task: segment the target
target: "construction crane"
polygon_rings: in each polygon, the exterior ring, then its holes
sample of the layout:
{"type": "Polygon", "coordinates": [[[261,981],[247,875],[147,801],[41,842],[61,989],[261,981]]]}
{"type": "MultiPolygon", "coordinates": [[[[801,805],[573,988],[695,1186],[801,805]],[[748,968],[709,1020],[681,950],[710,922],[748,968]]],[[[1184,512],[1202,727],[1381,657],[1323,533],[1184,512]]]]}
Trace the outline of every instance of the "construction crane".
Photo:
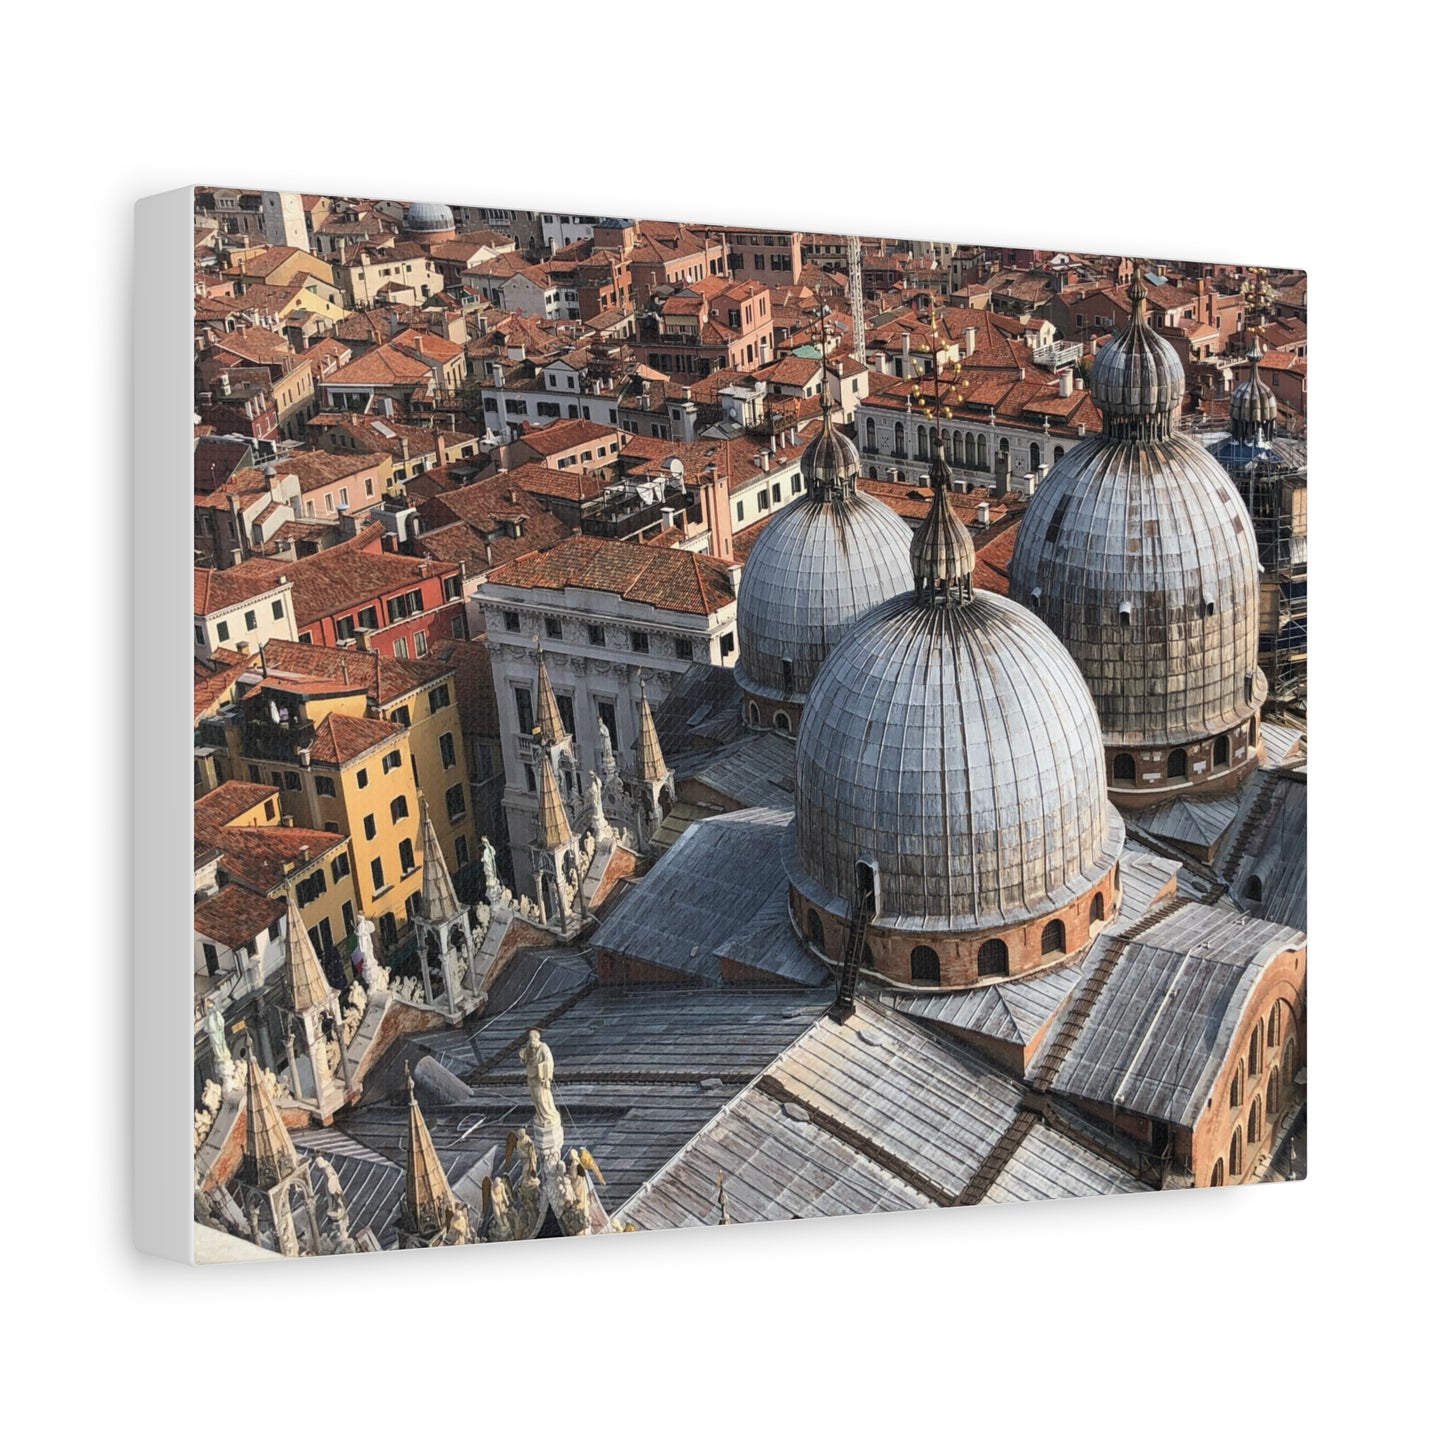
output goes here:
{"type": "Polygon", "coordinates": [[[866,366],[866,341],[864,325],[864,303],[862,282],[861,243],[859,237],[849,235],[847,239],[847,250],[849,285],[849,299],[853,340],[852,354],[856,360],[866,366]]]}

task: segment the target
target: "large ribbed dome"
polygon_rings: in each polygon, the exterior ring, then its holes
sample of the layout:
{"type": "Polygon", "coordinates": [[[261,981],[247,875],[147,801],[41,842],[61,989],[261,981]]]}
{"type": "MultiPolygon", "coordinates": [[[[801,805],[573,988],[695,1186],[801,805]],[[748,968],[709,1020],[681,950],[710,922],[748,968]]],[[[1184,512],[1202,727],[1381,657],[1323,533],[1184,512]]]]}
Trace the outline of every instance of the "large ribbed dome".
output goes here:
{"type": "Polygon", "coordinates": [[[1093,692],[1106,744],[1113,747],[1174,745],[1236,726],[1260,705],[1256,669],[1259,616],[1257,551],[1251,521],[1236,486],[1215,460],[1194,441],[1177,435],[1161,443],[1092,439],[1076,446],[1050,472],[1020,523],[1009,570],[1011,598],[1034,609],[1068,647],[1093,692]]]}
{"type": "Polygon", "coordinates": [[[1049,629],[1019,606],[993,594],[977,593],[970,600],[933,603],[902,596],[870,613],[832,653],[815,681],[797,741],[796,842],[788,857],[789,877],[799,893],[822,908],[846,917],[853,901],[858,860],[872,861],[878,873],[878,927],[916,932],[964,933],[997,928],[1052,912],[1084,893],[1111,869],[1122,848],[1123,826],[1107,799],[1102,744],[1093,705],[1077,668],[1049,629]]]}
{"type": "Polygon", "coordinates": [[[766,525],[746,559],[738,591],[739,660],[735,669],[742,690],[763,696],[802,701],[826,656],[863,612],[912,587],[909,528],[890,508],[865,493],[850,492],[836,501],[826,501],[810,493],[798,498],[766,525]]]}
{"type": "Polygon", "coordinates": [[[418,234],[455,231],[455,222],[453,214],[448,206],[438,203],[414,202],[408,207],[406,215],[406,228],[409,233],[418,234]]]}
{"type": "Polygon", "coordinates": [[[877,604],[911,588],[913,576],[909,558],[911,534],[906,524],[887,506],[857,489],[858,455],[850,440],[835,428],[825,400],[821,431],[802,454],[801,469],[809,490],[768,523],[747,556],[738,590],[739,659],[735,671],[743,692],[774,701],[803,702],[826,655],[859,616],[877,604]]]}
{"type": "MultiPolygon", "coordinates": [[[[1230,477],[1204,448],[1174,430],[1172,382],[1154,390],[1152,403],[1142,383],[1121,400],[1118,380],[1128,370],[1120,360],[1108,361],[1112,389],[1095,395],[1104,417],[1104,434],[1077,444],[1051,470],[1020,522],[1009,570],[1009,597],[1035,611],[1067,646],[1093,693],[1106,745],[1116,749],[1177,747],[1246,723],[1262,703],[1266,682],[1258,671],[1259,561],[1250,515],[1230,477]]],[[[1133,315],[1098,358],[1173,351],[1149,328],[1137,269],[1133,315]]]]}

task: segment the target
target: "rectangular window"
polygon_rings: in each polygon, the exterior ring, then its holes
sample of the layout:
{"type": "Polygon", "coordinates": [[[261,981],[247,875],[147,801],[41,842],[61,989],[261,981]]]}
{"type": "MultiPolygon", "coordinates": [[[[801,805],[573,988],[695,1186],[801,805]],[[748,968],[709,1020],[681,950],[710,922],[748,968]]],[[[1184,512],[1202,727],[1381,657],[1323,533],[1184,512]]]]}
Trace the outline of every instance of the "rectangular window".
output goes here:
{"type": "Polygon", "coordinates": [[[219,641],[224,642],[228,640],[230,635],[228,625],[225,621],[221,621],[217,626],[217,636],[219,641]]]}
{"type": "Polygon", "coordinates": [[[218,952],[214,944],[206,942],[202,945],[207,974],[211,976],[216,975],[219,970],[218,952]]]}
{"type": "Polygon", "coordinates": [[[733,652],[735,647],[733,633],[729,632],[721,637],[720,649],[722,657],[730,656],[733,652]]]}
{"type": "Polygon", "coordinates": [[[368,774],[366,769],[360,769],[356,775],[356,785],[358,789],[363,789],[367,786],[369,781],[368,774]]]}
{"type": "Polygon", "coordinates": [[[432,714],[451,705],[448,685],[443,684],[431,690],[428,695],[428,703],[432,714]]]}
{"type": "Polygon", "coordinates": [[[326,493],[324,497],[325,507],[328,513],[334,512],[334,499],[332,493],[326,493]]]}
{"type": "Polygon", "coordinates": [[[561,621],[554,617],[547,617],[545,621],[545,636],[554,639],[560,639],[563,634],[561,621]]]}
{"type": "Polygon", "coordinates": [[[314,779],[315,791],[318,797],[335,797],[335,783],[330,777],[317,775],[314,779]]]}
{"type": "Polygon", "coordinates": [[[439,739],[439,747],[442,764],[444,769],[451,769],[455,764],[455,749],[453,735],[449,732],[441,735],[439,739]]]}
{"type": "Polygon", "coordinates": [[[365,839],[370,840],[375,838],[376,834],[376,828],[373,814],[368,814],[363,819],[363,830],[365,839]]]}
{"type": "Polygon", "coordinates": [[[758,513],[767,509],[769,504],[769,494],[766,486],[757,494],[756,501],[756,506],[758,513]]]}
{"type": "Polygon", "coordinates": [[[371,498],[374,494],[374,484],[373,480],[369,479],[365,483],[365,495],[371,498]]]}
{"type": "Polygon", "coordinates": [[[419,631],[413,634],[414,655],[419,658],[425,656],[428,650],[427,640],[427,636],[425,632],[419,631]]]}
{"type": "Polygon", "coordinates": [[[614,703],[604,700],[598,700],[597,707],[599,720],[606,729],[608,733],[611,745],[615,752],[618,745],[618,735],[614,703]]]}
{"type": "Polygon", "coordinates": [[[443,587],[443,596],[448,600],[456,600],[461,597],[462,589],[462,583],[460,574],[444,578],[443,587]]]}
{"type": "Polygon", "coordinates": [[[357,614],[357,625],[359,629],[370,630],[376,630],[378,626],[378,615],[375,607],[368,607],[360,610],[357,614]]]}
{"type": "Polygon", "coordinates": [[[605,628],[599,624],[588,624],[588,643],[595,646],[605,646],[605,628]]]}
{"type": "Polygon", "coordinates": [[[397,930],[395,918],[389,911],[380,915],[379,922],[380,931],[384,947],[389,950],[395,947],[397,940],[397,930]]]}
{"type": "Polygon", "coordinates": [[[400,750],[393,750],[384,756],[383,761],[383,774],[386,774],[395,769],[401,767],[401,754],[400,750]]]}
{"type": "Polygon", "coordinates": [[[352,903],[348,900],[343,902],[342,909],[342,916],[343,926],[348,936],[355,935],[355,913],[352,903]]]}
{"type": "Polygon", "coordinates": [[[465,636],[465,618],[459,615],[452,618],[451,625],[451,634],[454,639],[463,639],[465,636]]]}
{"type": "Polygon", "coordinates": [[[336,618],[335,623],[335,629],[338,640],[344,640],[352,638],[355,634],[354,618],[350,614],[336,618]]]}
{"type": "Polygon", "coordinates": [[[448,819],[453,822],[458,821],[465,816],[466,809],[465,796],[465,790],[462,784],[457,784],[447,790],[446,797],[446,803],[448,819]]]}
{"type": "Polygon", "coordinates": [[[393,640],[393,649],[394,657],[401,659],[406,659],[409,655],[409,651],[407,639],[403,636],[393,640]]]}
{"type": "Polygon", "coordinates": [[[279,791],[284,787],[282,774],[277,771],[273,771],[270,776],[270,781],[272,786],[279,791]]]}
{"type": "MultiPolygon", "coordinates": [[[[268,821],[274,820],[276,816],[276,804],[274,799],[268,797],[264,802],[264,812],[265,816],[268,821]]],[[[258,770],[253,769],[253,772],[258,770]]]]}
{"type": "Polygon", "coordinates": [[[409,711],[409,706],[403,705],[396,708],[391,715],[391,720],[401,726],[410,728],[411,722],[409,711]]]}
{"type": "Polygon", "coordinates": [[[399,795],[391,801],[390,808],[391,820],[395,823],[408,816],[408,805],[405,796],[399,795]]]}
{"type": "Polygon", "coordinates": [[[649,649],[649,640],[646,632],[633,630],[631,634],[631,647],[634,652],[647,653],[649,649]]]}
{"type": "Polygon", "coordinates": [[[380,858],[373,858],[370,866],[373,891],[380,892],[385,886],[385,877],[383,864],[380,858]]]}
{"type": "Polygon", "coordinates": [[[525,734],[531,734],[534,722],[531,693],[529,689],[521,687],[514,687],[514,696],[518,717],[519,731],[525,734]]]}
{"type": "Polygon", "coordinates": [[[573,698],[569,695],[557,695],[558,707],[564,730],[567,734],[575,736],[573,698]]]}
{"type": "Polygon", "coordinates": [[[745,503],[740,499],[736,505],[737,520],[742,522],[745,518],[745,503]]]}
{"type": "Polygon", "coordinates": [[[693,660],[693,643],[691,639],[677,638],[675,642],[675,654],[678,659],[685,660],[693,660]]]}
{"type": "Polygon", "coordinates": [[[258,766],[251,764],[249,768],[250,781],[253,783],[259,783],[262,781],[261,772],[258,766]]]}
{"type": "Polygon", "coordinates": [[[206,639],[203,625],[198,624],[194,626],[194,633],[196,644],[205,645],[206,639]]]}
{"type": "Polygon", "coordinates": [[[403,876],[412,872],[415,867],[413,844],[409,838],[403,838],[400,842],[398,850],[401,869],[403,876]]]}
{"type": "Polygon", "coordinates": [[[271,923],[268,928],[268,936],[271,941],[275,941],[280,938],[281,926],[279,917],[271,923]]]}
{"type": "Polygon", "coordinates": [[[342,877],[350,876],[349,857],[343,852],[332,861],[331,867],[332,881],[338,883],[342,877]]]}
{"type": "Polygon", "coordinates": [[[469,863],[469,849],[465,836],[459,835],[455,841],[455,854],[458,868],[464,868],[469,863]]]}
{"type": "Polygon", "coordinates": [[[527,790],[530,792],[536,792],[536,779],[533,767],[529,764],[524,764],[524,771],[527,790]]]}
{"type": "Polygon", "coordinates": [[[273,619],[278,620],[282,619],[284,615],[284,603],[280,600],[274,600],[271,607],[273,619]]]}
{"type": "Polygon", "coordinates": [[[257,626],[257,613],[253,610],[247,610],[244,615],[245,629],[249,632],[255,631],[257,626]]]}
{"type": "Polygon", "coordinates": [[[347,488],[341,488],[339,492],[339,499],[341,507],[345,508],[349,506],[349,494],[347,488]]]}
{"type": "Polygon", "coordinates": [[[520,623],[519,614],[514,611],[505,611],[503,615],[504,626],[507,631],[514,632],[520,631],[520,623]]]}

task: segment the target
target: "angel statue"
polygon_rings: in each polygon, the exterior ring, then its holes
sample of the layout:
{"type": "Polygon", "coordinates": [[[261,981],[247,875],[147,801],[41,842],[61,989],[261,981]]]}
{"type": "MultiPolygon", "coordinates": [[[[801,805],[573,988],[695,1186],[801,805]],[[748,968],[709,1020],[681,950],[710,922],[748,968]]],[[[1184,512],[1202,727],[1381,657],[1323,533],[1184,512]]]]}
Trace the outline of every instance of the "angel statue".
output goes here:
{"type": "Polygon", "coordinates": [[[499,897],[499,883],[496,871],[496,852],[488,837],[483,834],[480,847],[480,858],[484,882],[484,895],[488,903],[495,903],[499,897]]]}
{"type": "Polygon", "coordinates": [[[599,736],[598,743],[598,752],[604,777],[611,777],[617,771],[610,733],[605,722],[599,716],[598,723],[599,736]]]}
{"type": "Polygon", "coordinates": [[[528,1085],[534,1104],[534,1118],[539,1125],[549,1128],[561,1128],[561,1118],[552,1096],[552,1085],[554,1073],[554,1060],[550,1049],[541,1039],[540,1033],[536,1028],[529,1030],[526,1044],[518,1053],[526,1069],[528,1085]]]}
{"type": "Polygon", "coordinates": [[[505,1177],[500,1176],[485,1178],[482,1183],[482,1194],[489,1213],[485,1229],[486,1239],[490,1242],[502,1242],[517,1238],[517,1220],[511,1205],[509,1188],[505,1177]]]}

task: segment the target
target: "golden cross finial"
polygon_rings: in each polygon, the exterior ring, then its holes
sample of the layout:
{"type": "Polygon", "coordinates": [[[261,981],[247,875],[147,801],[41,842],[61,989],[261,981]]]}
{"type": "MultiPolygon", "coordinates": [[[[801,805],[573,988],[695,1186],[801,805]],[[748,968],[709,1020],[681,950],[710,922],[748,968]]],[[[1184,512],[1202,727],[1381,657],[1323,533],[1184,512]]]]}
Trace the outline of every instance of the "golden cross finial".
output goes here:
{"type": "Polygon", "coordinates": [[[915,384],[910,394],[910,401],[924,416],[933,421],[935,439],[941,438],[941,422],[953,416],[952,408],[968,383],[962,376],[962,366],[958,361],[945,362],[942,356],[947,347],[940,331],[935,300],[930,296],[928,321],[933,361],[933,383],[931,396],[925,394],[921,386],[915,384]]]}

